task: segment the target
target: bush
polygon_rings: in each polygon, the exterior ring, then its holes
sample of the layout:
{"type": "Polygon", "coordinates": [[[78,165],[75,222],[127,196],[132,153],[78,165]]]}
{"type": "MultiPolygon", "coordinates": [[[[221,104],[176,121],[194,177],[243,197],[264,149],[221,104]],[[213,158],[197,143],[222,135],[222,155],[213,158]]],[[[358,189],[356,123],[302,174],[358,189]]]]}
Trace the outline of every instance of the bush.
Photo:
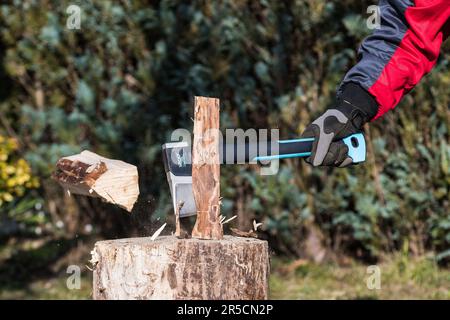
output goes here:
{"type": "Polygon", "coordinates": [[[13,157],[18,148],[17,140],[10,138],[6,138],[0,135],[0,208],[3,204],[12,202],[16,198],[23,197],[27,190],[38,187],[39,185],[37,178],[31,176],[31,169],[27,162],[22,158],[13,157]]]}
{"type": "MultiPolygon", "coordinates": [[[[122,159],[137,164],[140,170],[141,190],[157,218],[169,214],[171,208],[160,156],[161,144],[168,141],[172,130],[179,127],[191,128],[192,99],[194,95],[218,96],[222,105],[222,128],[280,128],[283,137],[297,137],[309,122],[333,102],[336,87],[348,68],[356,62],[356,46],[369,31],[365,26],[365,10],[372,1],[207,1],[120,1],[97,1],[17,2],[0,5],[1,36],[4,49],[3,67],[12,86],[0,104],[0,110],[25,147],[21,155],[28,160],[43,183],[40,193],[48,202],[61,199],[61,193],[47,180],[57,158],[88,148],[105,156],[122,159]],[[66,9],[69,4],[78,4],[82,9],[81,31],[66,29],[66,9]]],[[[223,171],[224,212],[229,215],[238,211],[240,225],[250,224],[252,218],[265,222],[263,232],[277,251],[302,256],[300,244],[307,235],[310,225],[318,225],[329,247],[361,256],[378,256],[382,252],[398,250],[407,241],[412,252],[419,253],[431,249],[441,252],[450,245],[449,194],[450,172],[449,165],[450,153],[448,112],[450,79],[448,74],[449,54],[444,53],[433,72],[390,114],[371,125],[367,138],[372,145],[366,165],[346,170],[311,169],[298,160],[285,161],[278,176],[262,177],[251,167],[226,167],[223,171]]],[[[150,225],[150,219],[145,212],[130,224],[150,225]]],[[[97,214],[105,208],[95,204],[97,214]]]]}
{"type": "Polygon", "coordinates": [[[37,177],[33,176],[29,164],[22,158],[18,157],[18,143],[16,139],[10,138],[6,138],[0,135],[0,237],[9,236],[22,230],[27,232],[32,231],[31,227],[36,227],[41,217],[33,208],[36,203],[36,196],[30,195],[31,191],[39,187],[39,182],[37,177]]]}

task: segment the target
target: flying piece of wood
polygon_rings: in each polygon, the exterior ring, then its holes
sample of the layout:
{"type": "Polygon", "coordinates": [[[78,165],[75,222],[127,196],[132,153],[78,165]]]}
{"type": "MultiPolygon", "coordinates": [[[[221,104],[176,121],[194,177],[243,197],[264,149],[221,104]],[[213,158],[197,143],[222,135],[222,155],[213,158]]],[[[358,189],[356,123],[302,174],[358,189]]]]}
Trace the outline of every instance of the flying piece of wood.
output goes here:
{"type": "Polygon", "coordinates": [[[225,216],[222,222],[222,219],[221,221],[222,225],[226,224],[230,222],[236,218],[237,218],[237,215],[234,215],[234,216],[226,220],[225,221],[225,216]]]}
{"type": "Polygon", "coordinates": [[[164,229],[166,227],[167,223],[164,223],[159,229],[155,231],[155,233],[151,236],[150,240],[153,241],[157,238],[164,229]]]}
{"type": "Polygon", "coordinates": [[[255,232],[257,231],[258,227],[262,226],[263,223],[257,223],[256,220],[253,220],[253,227],[255,232]]]}
{"type": "Polygon", "coordinates": [[[101,198],[107,202],[115,204],[123,208],[130,213],[139,195],[138,176],[137,167],[119,160],[108,159],[92,152],[86,150],[78,154],[61,158],[56,165],[56,170],[52,176],[61,186],[67,190],[69,194],[76,194],[101,198]]]}

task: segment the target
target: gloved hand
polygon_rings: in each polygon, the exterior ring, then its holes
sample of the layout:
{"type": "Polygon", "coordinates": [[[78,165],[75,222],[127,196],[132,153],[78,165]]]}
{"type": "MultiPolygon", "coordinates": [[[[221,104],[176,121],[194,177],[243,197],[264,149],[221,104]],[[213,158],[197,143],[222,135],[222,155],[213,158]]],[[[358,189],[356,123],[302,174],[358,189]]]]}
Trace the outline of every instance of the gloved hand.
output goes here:
{"type": "Polygon", "coordinates": [[[301,138],[315,138],[311,155],[304,160],[314,166],[330,166],[345,167],[352,163],[352,159],[347,155],[348,151],[348,147],[340,140],[348,136],[361,131],[364,124],[372,119],[377,113],[378,109],[378,105],[375,99],[366,91],[358,85],[353,83],[349,83],[344,86],[340,95],[339,95],[336,107],[329,109],[307,127],[303,133],[301,138]]]}

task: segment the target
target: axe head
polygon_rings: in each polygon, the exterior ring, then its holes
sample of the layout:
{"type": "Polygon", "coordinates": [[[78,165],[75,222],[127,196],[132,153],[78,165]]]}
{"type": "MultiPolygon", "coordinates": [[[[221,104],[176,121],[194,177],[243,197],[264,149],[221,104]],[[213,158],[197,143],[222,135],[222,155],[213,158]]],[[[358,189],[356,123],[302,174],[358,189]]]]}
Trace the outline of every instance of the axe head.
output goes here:
{"type": "Polygon", "coordinates": [[[167,143],[162,145],[163,153],[163,158],[164,166],[170,189],[174,211],[176,213],[180,204],[183,203],[179,213],[180,218],[196,215],[196,205],[194,199],[192,185],[192,161],[190,145],[186,142],[175,142],[171,143],[167,143]]]}

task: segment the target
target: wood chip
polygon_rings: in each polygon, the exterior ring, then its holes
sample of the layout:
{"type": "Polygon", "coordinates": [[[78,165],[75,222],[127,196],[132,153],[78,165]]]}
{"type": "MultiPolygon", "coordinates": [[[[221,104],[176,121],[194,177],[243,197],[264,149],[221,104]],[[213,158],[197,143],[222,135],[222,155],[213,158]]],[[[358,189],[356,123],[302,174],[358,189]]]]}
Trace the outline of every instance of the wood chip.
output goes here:
{"type": "Polygon", "coordinates": [[[86,265],[87,268],[92,271],[95,270],[96,267],[100,259],[99,260],[99,256],[96,250],[96,248],[95,248],[90,252],[91,254],[91,258],[88,262],[91,264],[92,268],[90,268],[86,265]]]}
{"type": "Polygon", "coordinates": [[[236,218],[237,216],[238,215],[234,215],[234,216],[222,222],[222,226],[223,225],[230,222],[236,218]]]}
{"type": "Polygon", "coordinates": [[[259,227],[264,223],[257,223],[256,220],[253,220],[253,223],[254,231],[257,231],[258,227],[259,227]]]}
{"type": "Polygon", "coordinates": [[[247,231],[249,232],[242,231],[238,229],[234,228],[230,228],[231,231],[236,235],[242,237],[253,238],[257,238],[257,234],[252,230],[247,231]]]}
{"type": "Polygon", "coordinates": [[[157,230],[156,231],[151,237],[150,240],[153,241],[157,238],[164,229],[165,228],[167,223],[165,223],[157,230]]]}

